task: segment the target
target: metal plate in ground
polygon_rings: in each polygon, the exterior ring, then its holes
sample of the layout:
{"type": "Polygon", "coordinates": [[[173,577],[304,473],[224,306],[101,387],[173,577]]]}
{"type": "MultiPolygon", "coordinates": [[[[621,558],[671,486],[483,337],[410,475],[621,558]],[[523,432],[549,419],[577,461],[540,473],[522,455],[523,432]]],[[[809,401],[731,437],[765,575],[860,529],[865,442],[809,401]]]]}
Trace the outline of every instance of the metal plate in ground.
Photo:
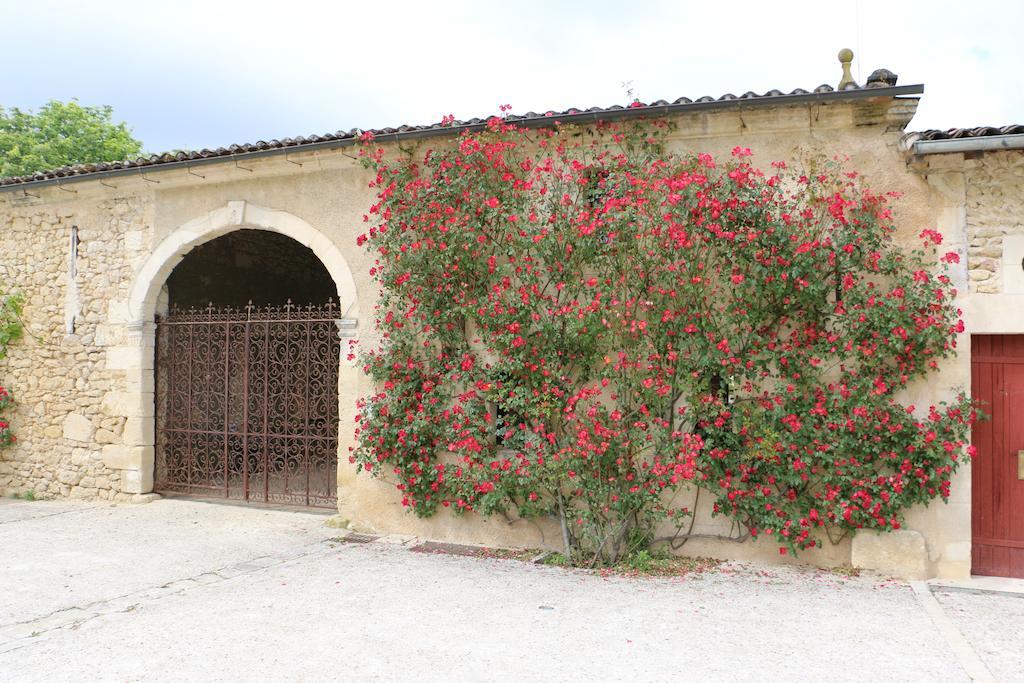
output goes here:
{"type": "Polygon", "coordinates": [[[481,556],[485,556],[493,550],[484,547],[451,543],[427,541],[411,548],[413,552],[445,554],[476,557],[481,556]]]}
{"type": "Polygon", "coordinates": [[[353,532],[343,536],[332,540],[345,543],[358,543],[363,544],[372,542],[378,540],[380,536],[362,533],[353,532]]]}

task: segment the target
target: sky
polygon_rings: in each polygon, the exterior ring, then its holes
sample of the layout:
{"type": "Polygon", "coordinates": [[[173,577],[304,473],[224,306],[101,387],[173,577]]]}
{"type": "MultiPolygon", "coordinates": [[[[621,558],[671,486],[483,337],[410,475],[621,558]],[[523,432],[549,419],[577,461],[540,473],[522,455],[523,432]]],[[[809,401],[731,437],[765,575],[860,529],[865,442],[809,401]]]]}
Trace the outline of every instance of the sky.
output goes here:
{"type": "Polygon", "coordinates": [[[899,84],[924,83],[926,91],[910,130],[1024,123],[1024,3],[1014,0],[958,3],[861,0],[800,2],[589,0],[578,2],[519,0],[515,2],[403,2],[175,0],[168,2],[101,0],[0,0],[0,107],[36,108],[51,99],[113,105],[115,119],[127,121],[148,152],[211,147],[351,129],[436,122],[449,113],[461,119],[494,114],[506,103],[516,112],[557,110],[689,97],[837,85],[841,72],[836,53],[844,46],[855,51],[853,75],[861,84],[875,68],[886,67],[899,75],[899,84]]]}

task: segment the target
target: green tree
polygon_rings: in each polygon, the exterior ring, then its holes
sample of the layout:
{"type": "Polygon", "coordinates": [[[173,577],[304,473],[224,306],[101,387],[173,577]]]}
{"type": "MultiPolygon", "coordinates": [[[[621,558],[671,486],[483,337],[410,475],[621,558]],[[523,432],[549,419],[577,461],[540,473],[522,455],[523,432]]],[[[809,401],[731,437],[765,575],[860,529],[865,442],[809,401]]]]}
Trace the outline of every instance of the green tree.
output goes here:
{"type": "Polygon", "coordinates": [[[74,164],[115,161],[129,158],[142,152],[142,143],[133,137],[125,122],[114,123],[111,106],[83,106],[74,100],[67,102],[52,100],[36,111],[0,107],[0,177],[18,176],[74,164]]]}

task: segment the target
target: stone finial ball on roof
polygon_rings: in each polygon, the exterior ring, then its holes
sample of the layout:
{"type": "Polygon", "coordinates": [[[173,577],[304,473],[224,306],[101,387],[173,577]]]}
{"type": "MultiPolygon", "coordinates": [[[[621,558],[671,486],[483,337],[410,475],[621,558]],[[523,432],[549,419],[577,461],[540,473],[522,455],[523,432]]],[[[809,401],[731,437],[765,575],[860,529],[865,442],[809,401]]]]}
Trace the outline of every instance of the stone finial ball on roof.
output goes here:
{"type": "Polygon", "coordinates": [[[838,58],[842,66],[842,76],[836,90],[843,90],[851,86],[854,88],[858,87],[851,74],[851,65],[854,55],[853,51],[848,48],[842,48],[838,54],[838,58]]]}

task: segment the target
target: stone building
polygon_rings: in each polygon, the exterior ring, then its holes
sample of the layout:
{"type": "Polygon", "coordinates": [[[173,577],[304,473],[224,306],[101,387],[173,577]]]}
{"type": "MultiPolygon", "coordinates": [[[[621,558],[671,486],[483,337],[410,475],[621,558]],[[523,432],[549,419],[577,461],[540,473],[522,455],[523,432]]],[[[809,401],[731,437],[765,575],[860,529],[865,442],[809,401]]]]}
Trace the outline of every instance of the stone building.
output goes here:
{"type": "MultiPolygon", "coordinates": [[[[927,183],[935,224],[961,256],[958,285],[966,330],[957,362],[943,371],[946,380],[968,387],[992,419],[976,423],[971,439],[979,451],[969,470],[960,474],[948,510],[942,513],[941,533],[963,538],[946,546],[947,559],[958,563],[955,573],[972,572],[1024,578],[1024,321],[1024,124],[997,128],[979,128],[911,133],[902,140],[909,171],[927,183]]],[[[940,560],[935,567],[940,574],[953,573],[953,569],[940,560]]],[[[934,560],[933,535],[925,534],[930,559],[934,560]]]]}
{"type": "MultiPolygon", "coordinates": [[[[25,294],[25,336],[0,364],[0,382],[18,397],[12,418],[19,441],[0,453],[0,493],[140,502],[173,492],[263,502],[333,507],[353,528],[463,542],[559,547],[558,533],[541,525],[442,515],[424,521],[406,513],[393,486],[356,473],[343,455],[351,444],[356,398],[370,387],[347,353],[348,339],[373,345],[371,317],[377,295],[367,255],[354,244],[373,196],[368,175],[352,154],[361,132],[356,131],[68,168],[0,181],[0,284],[25,294]]],[[[912,511],[906,530],[886,535],[867,534],[801,556],[801,560],[823,565],[855,564],[913,576],[963,576],[974,570],[1024,577],[1024,500],[1016,451],[1024,448],[1024,430],[1012,411],[1024,408],[1024,127],[906,134],[924,86],[896,84],[895,76],[881,69],[866,84],[669,102],[509,118],[529,127],[662,115],[678,124],[670,142],[679,150],[726,155],[736,144],[751,148],[761,163],[813,153],[846,155],[877,186],[904,192],[896,210],[901,240],[911,244],[922,227],[936,227],[963,257],[956,273],[967,326],[959,358],[944,365],[937,381],[916,387],[923,402],[934,402],[967,385],[1005,403],[980,437],[986,476],[973,478],[969,466],[956,475],[951,501],[912,511]]],[[[485,123],[476,121],[374,131],[382,145],[429,145],[485,123]]],[[[695,539],[685,550],[693,554],[781,560],[772,544],[695,539]]],[[[722,534],[722,522],[699,508],[695,533],[722,534]]]]}

